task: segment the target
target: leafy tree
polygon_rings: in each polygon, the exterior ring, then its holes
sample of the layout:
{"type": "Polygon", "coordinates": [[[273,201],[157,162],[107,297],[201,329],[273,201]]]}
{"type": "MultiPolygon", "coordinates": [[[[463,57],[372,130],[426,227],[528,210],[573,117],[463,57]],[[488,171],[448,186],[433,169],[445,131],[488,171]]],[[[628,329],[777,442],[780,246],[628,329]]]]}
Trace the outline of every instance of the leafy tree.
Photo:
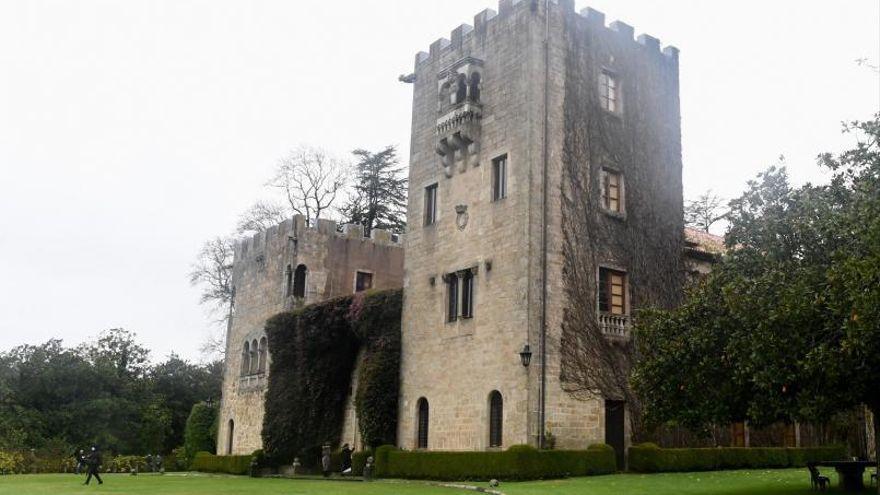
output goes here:
{"type": "Polygon", "coordinates": [[[194,458],[197,452],[205,451],[212,452],[215,450],[217,430],[217,407],[204,402],[200,402],[193,405],[191,412],[187,420],[185,434],[184,449],[186,458],[190,461],[194,458]]]}
{"type": "Polygon", "coordinates": [[[375,153],[361,148],[352,152],[356,158],[354,191],[347,204],[342,207],[342,212],[348,223],[360,224],[364,226],[364,230],[367,235],[375,228],[384,229],[399,233],[405,232],[406,222],[407,181],[397,157],[397,149],[393,146],[388,146],[382,150],[375,153]]]}
{"type": "Polygon", "coordinates": [[[221,364],[193,365],[173,356],[165,363],[150,365],[148,351],[137,342],[134,334],[120,328],[101,333],[95,341],[71,348],[56,339],[39,345],[24,345],[0,354],[0,449],[34,449],[58,451],[98,442],[105,450],[127,454],[167,452],[183,443],[183,426],[193,403],[220,395],[221,364]]]}
{"type": "Polygon", "coordinates": [[[880,407],[877,381],[880,373],[880,132],[880,114],[870,121],[848,124],[844,131],[857,135],[856,147],[838,155],[822,154],[818,162],[834,172],[830,184],[792,187],[784,168],[772,167],[752,181],[743,195],[732,202],[726,239],[728,253],[708,278],[692,290],[684,306],[672,311],[647,311],[639,316],[637,338],[641,358],[632,380],[643,400],[647,419],[653,423],[672,421],[694,427],[746,419],[760,426],[777,421],[826,420],[836,413],[865,403],[875,414],[875,428],[880,407]]]}

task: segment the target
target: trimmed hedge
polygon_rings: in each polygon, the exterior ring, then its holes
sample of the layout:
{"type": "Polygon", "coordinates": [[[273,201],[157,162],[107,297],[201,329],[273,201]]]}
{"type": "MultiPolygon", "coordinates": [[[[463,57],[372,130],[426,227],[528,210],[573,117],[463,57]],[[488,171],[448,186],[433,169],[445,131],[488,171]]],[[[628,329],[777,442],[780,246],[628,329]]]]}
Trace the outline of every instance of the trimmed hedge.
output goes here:
{"type": "Polygon", "coordinates": [[[390,446],[380,447],[376,453],[376,476],[409,479],[456,480],[486,480],[491,479],[514,480],[529,480],[607,474],[617,471],[614,450],[606,445],[591,446],[588,450],[575,451],[555,450],[540,451],[530,446],[522,445],[512,447],[505,451],[477,452],[415,452],[398,450],[390,446]]]}
{"type": "Polygon", "coordinates": [[[628,462],[630,471],[650,473],[658,472],[699,471],[737,469],[804,467],[808,461],[837,460],[845,458],[845,450],[842,446],[807,448],[681,448],[663,449],[652,443],[630,447],[628,462]]]}
{"type": "Polygon", "coordinates": [[[211,454],[208,452],[197,452],[191,466],[194,471],[214,473],[223,473],[239,475],[249,474],[252,457],[251,455],[231,455],[219,456],[211,454]]]}

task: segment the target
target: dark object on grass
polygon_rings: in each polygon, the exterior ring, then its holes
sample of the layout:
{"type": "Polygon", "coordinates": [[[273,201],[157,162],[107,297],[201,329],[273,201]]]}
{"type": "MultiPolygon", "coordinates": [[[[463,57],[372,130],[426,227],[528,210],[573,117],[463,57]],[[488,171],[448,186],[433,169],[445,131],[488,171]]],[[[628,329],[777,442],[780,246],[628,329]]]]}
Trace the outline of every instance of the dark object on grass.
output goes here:
{"type": "Polygon", "coordinates": [[[341,474],[344,475],[351,474],[352,468],[352,450],[346,442],[343,446],[341,453],[341,474]]]}
{"type": "Polygon", "coordinates": [[[321,467],[322,465],[323,476],[326,478],[330,476],[331,454],[331,448],[329,443],[325,443],[322,448],[321,467]]]}
{"type": "Polygon", "coordinates": [[[819,471],[814,464],[811,463],[807,465],[811,478],[811,489],[814,490],[826,491],[830,482],[829,478],[825,476],[821,475],[819,471]]]}
{"type": "Polygon", "coordinates": [[[372,456],[369,456],[366,461],[363,471],[363,477],[364,481],[372,481],[372,475],[374,460],[372,456]]]}

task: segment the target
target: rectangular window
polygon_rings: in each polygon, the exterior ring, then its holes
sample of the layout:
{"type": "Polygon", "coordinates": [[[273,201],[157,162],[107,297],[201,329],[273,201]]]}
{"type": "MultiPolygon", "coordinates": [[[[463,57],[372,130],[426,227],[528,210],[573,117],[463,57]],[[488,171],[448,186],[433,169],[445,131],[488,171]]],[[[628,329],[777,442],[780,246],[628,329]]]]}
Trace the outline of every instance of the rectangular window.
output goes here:
{"type": "Polygon", "coordinates": [[[625,272],[603,268],[599,269],[599,312],[615,315],[627,315],[626,303],[627,281],[625,272]]]}
{"type": "Polygon", "coordinates": [[[606,169],[603,169],[602,176],[603,174],[603,192],[602,190],[603,205],[606,210],[617,213],[624,212],[623,203],[623,176],[618,172],[606,169]]]}
{"type": "Polygon", "coordinates": [[[356,273],[355,292],[359,292],[371,289],[373,280],[373,274],[368,272],[364,272],[358,271],[356,273]]]}
{"type": "Polygon", "coordinates": [[[437,187],[439,186],[435,183],[425,188],[425,218],[424,225],[432,225],[436,222],[437,196],[437,187]]]}
{"type": "Polygon", "coordinates": [[[456,321],[458,317],[458,275],[454,273],[446,276],[447,290],[447,321],[452,322],[456,321]]]}
{"type": "Polygon", "coordinates": [[[473,276],[472,271],[468,270],[461,273],[461,305],[462,309],[461,314],[462,318],[473,318],[473,276]]]}
{"type": "Polygon", "coordinates": [[[492,170],[493,176],[493,193],[492,197],[493,201],[497,201],[506,197],[507,195],[507,155],[503,155],[493,160],[493,166],[492,170]]]}
{"type": "Polygon", "coordinates": [[[600,75],[600,104],[603,109],[614,113],[618,113],[620,109],[619,92],[619,83],[616,76],[612,73],[608,71],[602,71],[600,75]]]}

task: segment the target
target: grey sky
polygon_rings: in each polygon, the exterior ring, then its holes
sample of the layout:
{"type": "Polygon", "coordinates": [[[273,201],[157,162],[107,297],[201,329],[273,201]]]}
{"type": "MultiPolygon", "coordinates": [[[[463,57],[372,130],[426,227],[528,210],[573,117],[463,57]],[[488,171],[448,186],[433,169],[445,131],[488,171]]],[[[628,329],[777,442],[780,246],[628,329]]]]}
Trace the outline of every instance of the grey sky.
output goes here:
{"type": "MultiPolygon", "coordinates": [[[[0,5],[0,349],[60,337],[73,345],[111,326],[135,330],[159,360],[172,351],[193,359],[211,324],[185,276],[203,240],[232,230],[237,214],[260,196],[277,158],[301,142],[321,146],[343,155],[355,147],[377,148],[394,143],[408,157],[411,87],[396,81],[397,75],[411,71],[414,54],[491,5],[490,0],[326,1],[83,1],[1,0],[0,5]]],[[[709,188],[728,198],[741,191],[746,180],[784,154],[796,182],[823,180],[813,160],[818,152],[843,149],[851,140],[840,135],[840,121],[867,118],[880,107],[880,74],[855,62],[859,57],[880,65],[880,4],[875,0],[816,1],[720,1],[580,0],[576,8],[591,6],[606,13],[608,22],[619,19],[680,48],[685,190],[690,197],[709,188]]]]}

